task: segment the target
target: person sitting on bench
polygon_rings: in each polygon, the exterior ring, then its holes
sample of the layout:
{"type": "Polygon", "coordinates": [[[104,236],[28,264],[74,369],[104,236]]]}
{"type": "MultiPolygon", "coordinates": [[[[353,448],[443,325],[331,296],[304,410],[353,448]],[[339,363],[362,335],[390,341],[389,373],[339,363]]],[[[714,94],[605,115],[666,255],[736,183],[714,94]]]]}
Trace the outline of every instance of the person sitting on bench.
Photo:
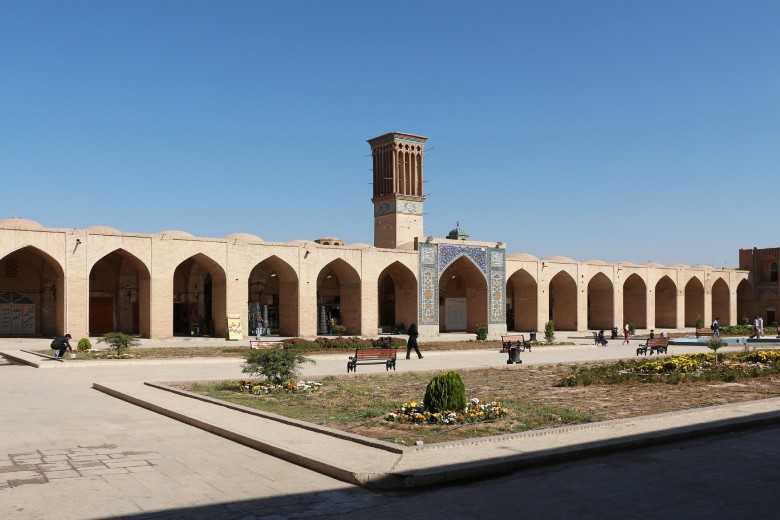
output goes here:
{"type": "Polygon", "coordinates": [[[601,329],[598,334],[597,339],[598,343],[602,346],[606,346],[608,342],[605,337],[604,335],[604,331],[605,330],[601,329]]]}

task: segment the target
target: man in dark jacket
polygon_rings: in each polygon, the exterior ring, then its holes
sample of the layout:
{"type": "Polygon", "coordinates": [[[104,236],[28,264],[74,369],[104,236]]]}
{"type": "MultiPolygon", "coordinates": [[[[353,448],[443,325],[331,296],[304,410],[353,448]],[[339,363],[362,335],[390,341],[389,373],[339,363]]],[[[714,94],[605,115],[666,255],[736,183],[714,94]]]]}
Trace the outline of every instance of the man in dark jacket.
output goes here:
{"type": "Polygon", "coordinates": [[[73,337],[69,334],[65,334],[64,336],[60,336],[55,339],[51,344],[51,348],[59,351],[55,354],[55,358],[62,358],[66,350],[72,352],[72,349],[68,341],[73,337]]]}
{"type": "Polygon", "coordinates": [[[420,352],[417,343],[418,329],[416,324],[412,323],[410,326],[408,331],[409,337],[407,345],[407,350],[406,359],[410,359],[410,355],[412,348],[418,354],[418,358],[422,359],[423,357],[420,352]]]}

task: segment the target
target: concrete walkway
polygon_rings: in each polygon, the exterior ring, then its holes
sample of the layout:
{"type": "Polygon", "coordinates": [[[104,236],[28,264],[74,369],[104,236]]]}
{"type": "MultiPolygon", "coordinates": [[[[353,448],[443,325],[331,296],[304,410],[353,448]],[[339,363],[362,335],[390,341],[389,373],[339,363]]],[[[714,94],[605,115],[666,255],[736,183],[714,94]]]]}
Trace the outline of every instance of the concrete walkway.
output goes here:
{"type": "MultiPolygon", "coordinates": [[[[189,510],[191,516],[211,517],[215,506],[225,518],[255,518],[224,513],[260,501],[269,518],[293,517],[305,509],[310,517],[360,511],[377,506],[378,495],[353,488],[353,483],[399,489],[509,472],[513,470],[656,443],[770,423],[780,419],[780,403],[776,399],[647,417],[441,445],[406,448],[366,443],[285,423],[183,396],[144,384],[143,382],[235,378],[242,377],[239,360],[205,359],[170,362],[107,363],[40,361],[43,370],[21,365],[0,364],[0,413],[0,516],[11,513],[14,518],[101,518],[121,516],[168,518],[177,510],[189,510]],[[159,414],[127,402],[144,403],[159,414]]],[[[506,355],[492,350],[426,352],[424,360],[399,360],[398,370],[436,370],[485,366],[505,366],[506,355]]],[[[597,349],[584,338],[579,346],[538,348],[523,354],[524,364],[578,361],[632,357],[634,347],[615,345],[597,349]]],[[[306,368],[305,376],[346,373],[346,355],[316,356],[317,364],[306,368]]],[[[0,353],[6,356],[27,356],[7,340],[0,340],[0,353]]],[[[381,366],[361,366],[358,373],[385,372],[381,366]]],[[[696,350],[682,347],[670,353],[696,350]]]]}

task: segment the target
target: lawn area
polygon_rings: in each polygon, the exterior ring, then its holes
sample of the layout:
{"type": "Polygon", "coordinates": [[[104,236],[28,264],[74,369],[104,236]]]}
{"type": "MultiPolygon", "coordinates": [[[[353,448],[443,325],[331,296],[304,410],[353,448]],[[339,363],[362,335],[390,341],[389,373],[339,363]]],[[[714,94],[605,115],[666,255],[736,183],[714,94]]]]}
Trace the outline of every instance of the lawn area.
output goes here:
{"type": "MultiPolygon", "coordinates": [[[[127,352],[132,355],[132,359],[173,359],[202,357],[243,358],[250,352],[248,344],[232,346],[180,346],[147,348],[143,347],[132,347],[127,352]]],[[[465,350],[475,350],[479,349],[492,350],[501,350],[501,341],[462,341],[460,342],[433,342],[420,344],[420,349],[424,351],[465,350]]],[[[103,349],[102,345],[98,345],[90,351],[81,352],[76,350],[74,344],[74,352],[79,360],[92,360],[103,359],[100,353],[103,349]]],[[[349,352],[354,352],[354,348],[329,348],[325,349],[307,349],[303,351],[306,355],[317,354],[337,354],[342,355],[349,352]]],[[[36,350],[37,354],[52,355],[55,351],[50,349],[36,350]]],[[[405,347],[400,347],[398,352],[405,351],[405,347]]]]}
{"type": "Polygon", "coordinates": [[[481,402],[497,400],[510,410],[509,416],[493,422],[453,425],[426,425],[393,423],[385,420],[387,413],[405,403],[422,401],[431,373],[388,373],[353,376],[330,376],[319,381],[324,384],[318,392],[257,395],[235,392],[233,382],[212,386],[196,385],[183,388],[203,395],[358,434],[404,445],[412,445],[419,439],[427,444],[476,437],[519,432],[536,429],[631,417],[780,396],[780,378],[776,375],[730,382],[706,382],[671,384],[651,384],[639,382],[568,387],[556,385],[573,370],[571,365],[549,365],[519,368],[507,367],[459,371],[465,383],[468,398],[478,398],[481,402]]]}

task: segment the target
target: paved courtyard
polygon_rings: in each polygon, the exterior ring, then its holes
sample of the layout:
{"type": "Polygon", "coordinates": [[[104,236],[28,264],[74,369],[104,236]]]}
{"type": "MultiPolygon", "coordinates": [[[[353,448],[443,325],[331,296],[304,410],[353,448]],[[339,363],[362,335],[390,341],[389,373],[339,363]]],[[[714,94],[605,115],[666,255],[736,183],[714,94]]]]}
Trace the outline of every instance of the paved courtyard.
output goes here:
{"type": "MultiPolygon", "coordinates": [[[[228,519],[335,518],[347,515],[357,518],[481,518],[494,515],[551,518],[711,518],[713,514],[728,518],[776,518],[780,499],[780,427],[769,426],[519,471],[508,475],[410,491],[373,492],[300,467],[91,389],[95,381],[147,381],[241,377],[239,360],[192,361],[170,363],[92,366],[82,363],[40,369],[0,362],[0,518],[38,519],[135,518],[224,518],[228,519]]],[[[399,371],[504,365],[506,357],[493,351],[429,352],[423,360],[399,361],[399,371]]],[[[552,349],[525,357],[527,363],[622,357],[628,354],[617,345],[599,349],[582,340],[581,345],[552,349]]],[[[319,358],[317,364],[306,369],[309,374],[344,373],[346,360],[341,356],[319,358]]],[[[0,351],[20,347],[0,339],[0,351]]]]}

